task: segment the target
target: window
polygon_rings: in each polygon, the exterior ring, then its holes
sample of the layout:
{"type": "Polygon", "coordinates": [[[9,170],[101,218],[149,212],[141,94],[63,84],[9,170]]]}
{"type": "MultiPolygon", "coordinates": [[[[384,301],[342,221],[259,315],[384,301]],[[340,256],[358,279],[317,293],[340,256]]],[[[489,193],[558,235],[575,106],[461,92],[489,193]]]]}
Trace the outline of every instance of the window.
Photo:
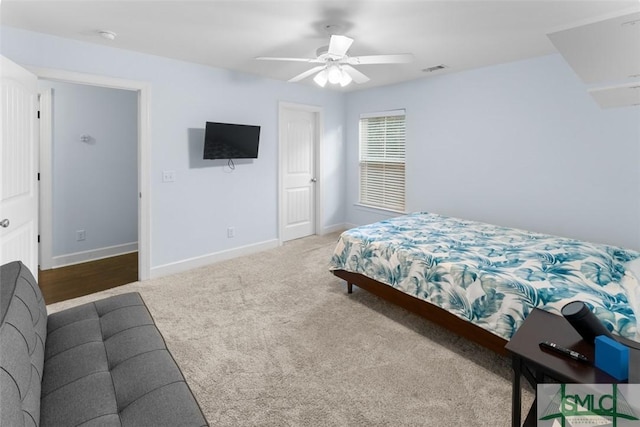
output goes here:
{"type": "Polygon", "coordinates": [[[399,110],[390,112],[362,115],[360,119],[360,204],[397,211],[405,211],[405,110],[399,110]]]}

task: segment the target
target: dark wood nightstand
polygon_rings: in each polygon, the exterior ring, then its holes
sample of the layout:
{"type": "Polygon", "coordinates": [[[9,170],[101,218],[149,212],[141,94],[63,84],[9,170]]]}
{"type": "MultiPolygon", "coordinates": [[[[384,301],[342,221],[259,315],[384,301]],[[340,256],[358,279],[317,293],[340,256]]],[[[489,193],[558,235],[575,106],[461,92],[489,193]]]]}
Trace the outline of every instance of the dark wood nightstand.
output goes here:
{"type": "MultiPolygon", "coordinates": [[[[602,383],[611,384],[620,382],[594,366],[594,344],[586,343],[565,318],[539,309],[534,309],[529,315],[505,347],[510,353],[512,357],[513,378],[512,387],[512,427],[521,427],[521,376],[525,377],[535,390],[537,384],[546,382],[563,383],[576,383],[589,384],[602,383]],[[540,349],[539,342],[548,341],[579,352],[589,359],[589,363],[582,362],[540,349]]],[[[634,360],[640,351],[635,349],[639,343],[616,336],[617,340],[626,345],[630,346],[630,351],[635,354],[630,355],[630,360],[634,360]]],[[[536,402],[535,399],[523,426],[536,426],[536,402]]],[[[630,375],[630,380],[635,378],[630,375]]]]}

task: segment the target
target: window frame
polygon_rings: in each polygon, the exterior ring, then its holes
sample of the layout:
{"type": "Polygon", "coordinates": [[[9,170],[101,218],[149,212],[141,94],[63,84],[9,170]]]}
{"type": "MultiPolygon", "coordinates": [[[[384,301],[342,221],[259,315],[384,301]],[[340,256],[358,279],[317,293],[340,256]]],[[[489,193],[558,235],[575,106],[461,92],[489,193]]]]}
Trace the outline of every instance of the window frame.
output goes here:
{"type": "Polygon", "coordinates": [[[361,114],[358,123],[358,185],[358,201],[355,205],[386,211],[404,213],[406,208],[406,109],[394,110],[361,114]],[[382,138],[384,142],[374,141],[373,147],[363,147],[372,140],[363,134],[363,122],[369,119],[385,119],[384,129],[373,138],[382,138]],[[398,117],[402,117],[401,129],[389,129],[386,119],[398,117]],[[371,198],[372,192],[379,192],[378,196],[371,198]],[[402,190],[400,196],[394,195],[398,190],[402,190]],[[400,174],[397,170],[398,165],[402,165],[400,174]],[[370,168],[369,174],[362,168],[370,168]],[[400,143],[392,140],[401,138],[400,143]]]}

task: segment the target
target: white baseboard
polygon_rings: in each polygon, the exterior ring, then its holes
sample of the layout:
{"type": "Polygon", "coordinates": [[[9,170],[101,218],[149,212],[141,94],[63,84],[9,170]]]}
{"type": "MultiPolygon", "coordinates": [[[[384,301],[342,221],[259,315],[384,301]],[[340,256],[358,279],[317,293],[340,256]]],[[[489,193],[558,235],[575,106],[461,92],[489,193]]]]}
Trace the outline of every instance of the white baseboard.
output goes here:
{"type": "Polygon", "coordinates": [[[204,266],[217,262],[251,254],[278,247],[279,246],[277,238],[266,241],[221,251],[201,256],[183,260],[151,268],[150,274],[150,278],[156,278],[185,271],[204,266]]]}
{"type": "Polygon", "coordinates": [[[358,227],[358,225],[349,223],[345,223],[344,226],[346,230],[358,227]]]}
{"type": "Polygon", "coordinates": [[[327,226],[322,229],[321,235],[329,234],[332,233],[337,232],[341,232],[347,230],[349,227],[345,224],[335,224],[333,225],[327,226]]]}
{"type": "Polygon", "coordinates": [[[138,242],[133,242],[124,244],[74,253],[57,256],[52,257],[52,268],[57,268],[106,258],[125,254],[137,251],[138,249],[138,242]]]}

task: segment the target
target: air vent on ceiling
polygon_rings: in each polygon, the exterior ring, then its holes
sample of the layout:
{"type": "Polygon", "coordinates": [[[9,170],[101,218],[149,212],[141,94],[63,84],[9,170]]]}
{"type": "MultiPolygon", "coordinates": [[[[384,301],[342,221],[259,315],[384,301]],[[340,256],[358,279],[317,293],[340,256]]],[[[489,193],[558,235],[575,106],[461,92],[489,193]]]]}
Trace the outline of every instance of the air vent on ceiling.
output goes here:
{"type": "Polygon", "coordinates": [[[434,66],[426,68],[425,68],[421,71],[426,72],[428,72],[429,73],[445,69],[445,68],[449,68],[447,66],[443,64],[441,64],[434,66]]]}

